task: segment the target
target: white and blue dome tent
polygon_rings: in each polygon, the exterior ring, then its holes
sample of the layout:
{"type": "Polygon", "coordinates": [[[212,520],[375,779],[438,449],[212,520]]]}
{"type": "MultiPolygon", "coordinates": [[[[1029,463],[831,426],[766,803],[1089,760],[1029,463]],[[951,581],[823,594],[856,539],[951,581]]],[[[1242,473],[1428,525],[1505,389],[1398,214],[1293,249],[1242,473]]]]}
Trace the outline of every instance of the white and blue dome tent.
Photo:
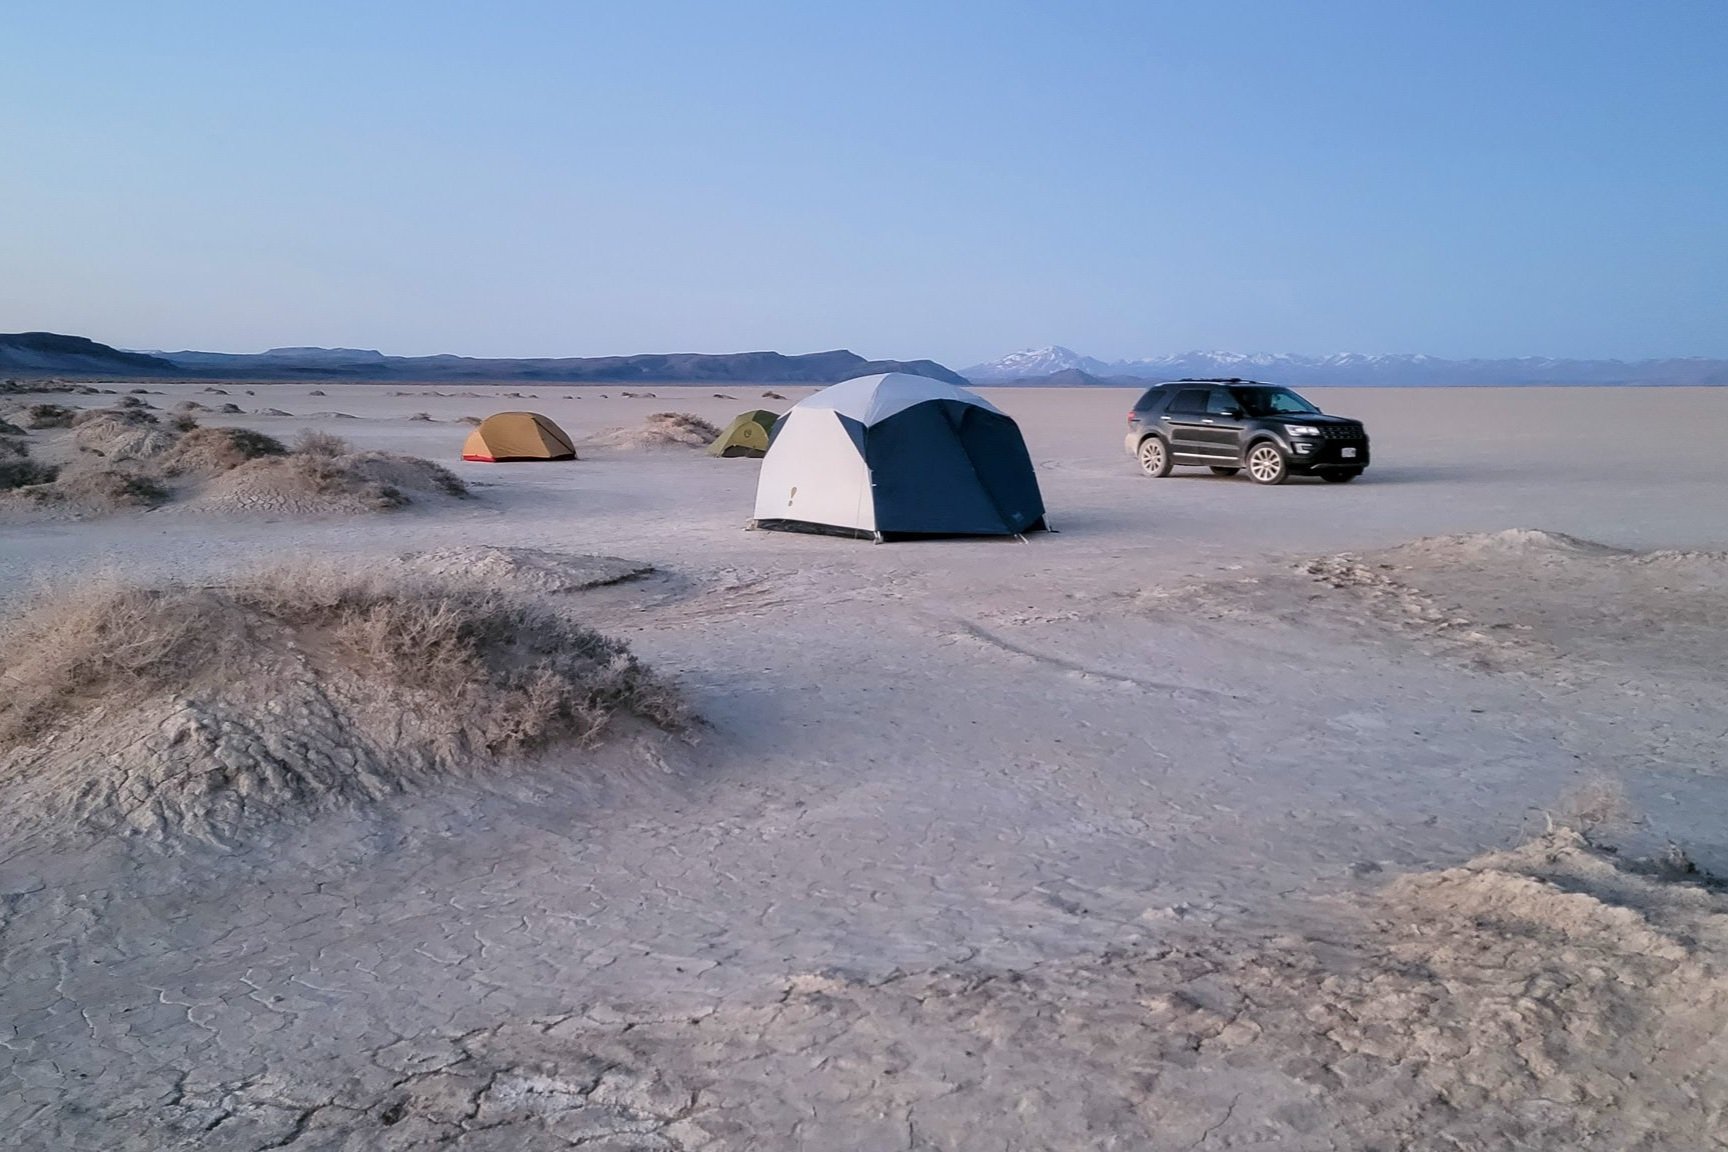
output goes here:
{"type": "Polygon", "coordinates": [[[752,528],[834,532],[880,539],[929,535],[1016,535],[1044,527],[1044,508],[1032,462],[1016,422],[981,397],[964,388],[921,376],[890,373],[854,378],[821,390],[796,405],[776,423],[760,473],[752,528]]]}

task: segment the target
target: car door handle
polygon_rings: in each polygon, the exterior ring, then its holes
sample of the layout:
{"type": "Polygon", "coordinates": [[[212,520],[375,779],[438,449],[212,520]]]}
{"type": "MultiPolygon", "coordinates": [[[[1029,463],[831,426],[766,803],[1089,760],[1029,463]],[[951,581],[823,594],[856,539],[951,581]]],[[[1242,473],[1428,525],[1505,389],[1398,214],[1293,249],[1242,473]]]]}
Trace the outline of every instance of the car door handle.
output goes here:
{"type": "Polygon", "coordinates": [[[1204,424],[1210,425],[1215,424],[1215,421],[1211,419],[1206,419],[1202,420],[1203,425],[1204,424]]]}

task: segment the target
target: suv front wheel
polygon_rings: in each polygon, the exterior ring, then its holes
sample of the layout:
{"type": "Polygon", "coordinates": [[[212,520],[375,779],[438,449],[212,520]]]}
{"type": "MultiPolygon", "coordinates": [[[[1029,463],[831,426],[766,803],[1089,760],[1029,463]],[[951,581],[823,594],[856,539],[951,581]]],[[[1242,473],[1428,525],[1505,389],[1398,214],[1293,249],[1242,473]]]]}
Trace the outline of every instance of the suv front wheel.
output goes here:
{"type": "Polygon", "coordinates": [[[1147,436],[1139,445],[1137,459],[1144,473],[1150,477],[1161,478],[1169,475],[1172,465],[1169,452],[1163,440],[1156,436],[1147,436]]]}
{"type": "Polygon", "coordinates": [[[1289,476],[1288,461],[1280,448],[1272,441],[1261,441],[1249,450],[1246,462],[1250,478],[1258,484],[1269,485],[1282,484],[1289,476]]]}

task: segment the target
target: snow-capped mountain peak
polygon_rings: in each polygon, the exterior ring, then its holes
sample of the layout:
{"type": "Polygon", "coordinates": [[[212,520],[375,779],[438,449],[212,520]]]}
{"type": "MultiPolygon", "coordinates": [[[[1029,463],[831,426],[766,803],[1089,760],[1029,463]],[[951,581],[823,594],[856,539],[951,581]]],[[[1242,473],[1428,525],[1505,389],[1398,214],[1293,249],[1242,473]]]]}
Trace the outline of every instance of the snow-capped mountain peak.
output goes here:
{"type": "Polygon", "coordinates": [[[1109,368],[1105,363],[1092,357],[1083,356],[1061,345],[1019,351],[990,362],[972,366],[961,373],[971,380],[1007,380],[1046,375],[1057,372],[1076,369],[1088,373],[1094,373],[1109,368]]]}

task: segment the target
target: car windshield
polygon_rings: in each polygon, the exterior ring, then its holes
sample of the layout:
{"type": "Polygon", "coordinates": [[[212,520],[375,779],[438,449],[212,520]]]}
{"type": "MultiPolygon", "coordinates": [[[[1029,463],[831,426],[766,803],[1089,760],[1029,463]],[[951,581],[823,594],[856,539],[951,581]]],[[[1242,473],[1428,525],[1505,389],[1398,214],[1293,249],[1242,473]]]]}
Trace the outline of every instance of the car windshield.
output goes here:
{"type": "Polygon", "coordinates": [[[1253,416],[1318,414],[1320,410],[1290,389],[1276,387],[1233,387],[1228,390],[1247,414],[1253,416]]]}

